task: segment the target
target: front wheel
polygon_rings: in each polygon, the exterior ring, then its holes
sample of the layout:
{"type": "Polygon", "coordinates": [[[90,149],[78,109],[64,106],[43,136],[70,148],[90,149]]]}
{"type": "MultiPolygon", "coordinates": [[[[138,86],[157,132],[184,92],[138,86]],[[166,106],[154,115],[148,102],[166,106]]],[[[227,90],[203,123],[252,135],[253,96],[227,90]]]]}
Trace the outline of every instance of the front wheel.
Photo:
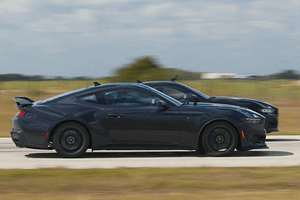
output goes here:
{"type": "Polygon", "coordinates": [[[90,139],[87,130],[81,125],[77,123],[70,122],[61,125],[57,128],[54,134],[53,143],[55,149],[58,154],[63,157],[79,157],[86,152],[87,148],[88,148],[90,139]]]}
{"type": "Polygon", "coordinates": [[[216,122],[207,126],[204,130],[202,137],[201,143],[203,148],[207,154],[207,155],[214,156],[227,156],[233,153],[234,150],[237,146],[238,142],[236,130],[229,124],[225,122],[216,122]]]}

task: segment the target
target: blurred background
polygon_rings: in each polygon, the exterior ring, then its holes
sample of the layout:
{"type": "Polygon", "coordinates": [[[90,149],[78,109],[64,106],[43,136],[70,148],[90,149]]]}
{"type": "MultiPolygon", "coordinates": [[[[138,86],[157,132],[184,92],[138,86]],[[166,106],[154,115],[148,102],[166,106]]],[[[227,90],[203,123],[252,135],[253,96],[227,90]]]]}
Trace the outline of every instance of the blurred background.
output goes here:
{"type": "Polygon", "coordinates": [[[136,0],[50,0],[46,1],[32,0],[1,0],[0,5],[0,64],[1,74],[14,73],[29,75],[57,76],[70,77],[85,76],[94,78],[112,76],[115,70],[141,57],[148,56],[155,57],[165,68],[176,68],[196,72],[219,73],[234,73],[244,75],[267,75],[290,69],[299,71],[300,29],[300,2],[296,0],[254,0],[250,1],[230,0],[163,0],[142,1],[136,0]]]}

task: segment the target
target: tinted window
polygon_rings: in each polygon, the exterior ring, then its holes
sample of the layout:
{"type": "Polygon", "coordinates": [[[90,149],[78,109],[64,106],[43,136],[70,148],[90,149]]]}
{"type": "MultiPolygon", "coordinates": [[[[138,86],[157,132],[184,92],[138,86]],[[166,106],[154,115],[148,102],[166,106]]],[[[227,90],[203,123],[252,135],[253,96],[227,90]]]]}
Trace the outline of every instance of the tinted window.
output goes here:
{"type": "Polygon", "coordinates": [[[156,89],[176,99],[182,101],[186,100],[190,98],[191,98],[192,94],[191,92],[182,90],[182,89],[177,88],[168,86],[156,86],[158,87],[153,87],[156,89]]]}
{"type": "Polygon", "coordinates": [[[104,95],[106,100],[109,105],[128,106],[152,106],[156,105],[156,102],[159,98],[151,94],[138,90],[129,89],[126,89],[122,90],[117,90],[105,92],[104,95]]]}
{"type": "Polygon", "coordinates": [[[80,100],[85,102],[92,103],[96,103],[101,105],[105,105],[107,104],[103,93],[94,93],[96,94],[92,94],[85,96],[79,98],[80,100]]]}

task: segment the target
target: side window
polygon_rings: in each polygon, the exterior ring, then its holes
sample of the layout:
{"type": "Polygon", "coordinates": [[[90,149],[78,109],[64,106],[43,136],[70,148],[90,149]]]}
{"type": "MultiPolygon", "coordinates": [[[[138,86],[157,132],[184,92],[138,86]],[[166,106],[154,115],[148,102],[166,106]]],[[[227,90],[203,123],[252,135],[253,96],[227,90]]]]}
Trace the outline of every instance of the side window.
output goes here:
{"type": "Polygon", "coordinates": [[[105,98],[108,104],[114,106],[154,106],[156,105],[156,101],[160,99],[159,98],[153,95],[143,91],[131,89],[125,89],[123,90],[119,90],[109,91],[104,93],[105,98]]]}
{"type": "Polygon", "coordinates": [[[186,99],[190,98],[191,94],[188,92],[182,91],[177,88],[175,88],[167,86],[159,86],[154,88],[176,99],[177,100],[181,101],[184,100],[188,100],[186,99]]]}
{"type": "Polygon", "coordinates": [[[106,105],[107,104],[105,100],[104,95],[101,91],[100,93],[91,94],[86,96],[80,97],[79,96],[79,100],[90,103],[94,103],[102,105],[106,105]]]}

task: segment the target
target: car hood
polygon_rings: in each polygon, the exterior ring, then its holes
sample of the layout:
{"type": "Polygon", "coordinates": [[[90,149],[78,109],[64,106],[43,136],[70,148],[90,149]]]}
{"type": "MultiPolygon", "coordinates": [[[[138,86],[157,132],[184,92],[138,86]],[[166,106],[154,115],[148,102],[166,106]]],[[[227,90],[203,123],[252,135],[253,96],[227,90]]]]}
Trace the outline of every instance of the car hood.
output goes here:
{"type": "Polygon", "coordinates": [[[217,111],[218,114],[224,113],[224,114],[229,112],[238,113],[242,114],[243,116],[250,117],[261,118],[265,118],[264,116],[252,110],[245,107],[236,106],[232,105],[216,103],[197,103],[196,107],[194,104],[195,103],[189,103],[189,104],[181,106],[181,110],[185,110],[190,112],[192,110],[195,112],[199,111],[200,112],[208,112],[217,111]]]}
{"type": "Polygon", "coordinates": [[[276,107],[268,103],[258,100],[245,98],[229,97],[211,97],[210,100],[211,103],[222,103],[226,104],[235,105],[243,107],[246,107],[251,109],[251,107],[255,106],[257,109],[257,107],[262,108],[273,108],[277,109],[276,107]]]}

